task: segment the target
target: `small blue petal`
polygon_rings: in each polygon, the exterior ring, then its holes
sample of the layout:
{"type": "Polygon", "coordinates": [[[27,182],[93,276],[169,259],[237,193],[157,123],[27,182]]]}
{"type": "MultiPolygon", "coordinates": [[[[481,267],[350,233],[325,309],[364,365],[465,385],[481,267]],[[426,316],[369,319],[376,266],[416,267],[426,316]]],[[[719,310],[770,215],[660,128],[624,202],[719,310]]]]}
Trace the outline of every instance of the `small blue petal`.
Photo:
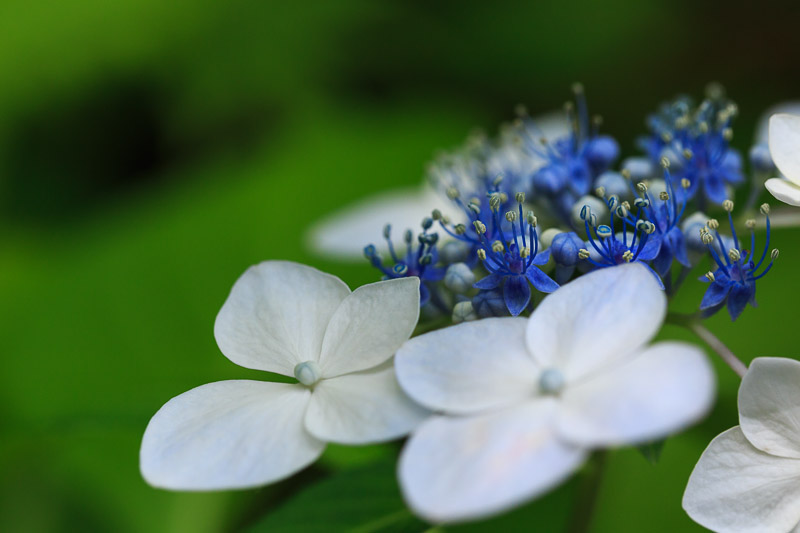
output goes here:
{"type": "Polygon", "coordinates": [[[505,276],[501,274],[490,274],[477,282],[472,286],[475,288],[486,290],[494,289],[499,286],[505,276]]]}
{"type": "Polygon", "coordinates": [[[532,262],[533,265],[537,265],[541,266],[547,263],[549,259],[551,254],[551,250],[549,248],[545,250],[538,252],[532,262]]]}
{"type": "MultiPolygon", "coordinates": [[[[504,284],[503,291],[505,304],[512,316],[518,316],[525,308],[529,303],[531,294],[529,285],[527,279],[523,276],[508,276],[504,284]]],[[[539,270],[534,268],[528,270],[539,270]]]]}
{"type": "Polygon", "coordinates": [[[545,293],[550,293],[559,288],[559,285],[538,268],[532,267],[527,270],[526,275],[528,279],[538,291],[545,293]]]}
{"type": "Polygon", "coordinates": [[[719,176],[712,172],[706,178],[704,182],[705,194],[708,199],[717,204],[720,204],[727,199],[727,194],[723,180],[719,176]]]}
{"type": "MultiPolygon", "coordinates": [[[[653,234],[649,236],[647,241],[643,247],[636,260],[643,261],[649,261],[655,258],[658,254],[661,247],[661,242],[660,238],[655,235],[657,234],[653,234]]],[[[636,246],[638,247],[638,243],[636,246]]]]}
{"type": "Polygon", "coordinates": [[[659,275],[664,276],[668,273],[671,267],[673,259],[673,253],[669,246],[662,242],[662,245],[658,254],[653,261],[653,267],[659,275]]]}
{"type": "Polygon", "coordinates": [[[751,297],[753,291],[746,285],[737,283],[732,286],[730,291],[727,303],[728,310],[732,320],[735,321],[743,311],[751,297]]]}
{"type": "Polygon", "coordinates": [[[422,307],[428,303],[430,299],[430,291],[423,282],[420,285],[420,307],[422,307]]]}
{"type": "Polygon", "coordinates": [[[681,264],[687,267],[691,267],[688,257],[685,238],[683,232],[676,226],[669,231],[666,238],[669,246],[676,260],[681,264]]]}
{"type": "Polygon", "coordinates": [[[441,281],[444,277],[446,272],[446,268],[428,266],[421,277],[423,280],[432,281],[441,281]]]}
{"type": "Polygon", "coordinates": [[[722,304],[730,291],[731,284],[717,279],[716,281],[710,284],[704,295],[700,305],[700,310],[705,310],[722,304]]]}

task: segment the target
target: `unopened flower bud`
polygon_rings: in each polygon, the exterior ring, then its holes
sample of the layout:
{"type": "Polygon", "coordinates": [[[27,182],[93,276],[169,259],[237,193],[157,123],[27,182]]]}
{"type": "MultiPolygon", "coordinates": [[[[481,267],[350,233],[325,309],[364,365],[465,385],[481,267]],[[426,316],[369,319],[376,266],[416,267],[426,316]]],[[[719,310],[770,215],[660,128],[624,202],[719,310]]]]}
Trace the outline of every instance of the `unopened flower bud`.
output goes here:
{"type": "Polygon", "coordinates": [[[459,262],[451,265],[447,268],[444,279],[445,286],[452,291],[458,293],[464,293],[470,290],[475,282],[475,276],[471,269],[463,262],[459,262]]]}
{"type": "Polygon", "coordinates": [[[453,308],[452,319],[453,323],[456,324],[469,321],[477,320],[478,318],[471,301],[457,302],[453,308]]]}

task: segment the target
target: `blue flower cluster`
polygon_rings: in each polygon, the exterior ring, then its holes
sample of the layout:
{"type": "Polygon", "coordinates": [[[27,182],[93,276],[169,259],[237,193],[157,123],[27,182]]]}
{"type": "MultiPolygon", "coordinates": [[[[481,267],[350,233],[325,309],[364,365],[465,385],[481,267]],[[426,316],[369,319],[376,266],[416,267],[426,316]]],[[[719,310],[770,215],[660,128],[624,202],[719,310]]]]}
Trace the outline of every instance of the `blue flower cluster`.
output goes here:
{"type": "MultiPolygon", "coordinates": [[[[440,156],[429,168],[429,179],[449,199],[452,217],[437,209],[423,221],[419,236],[406,231],[404,254],[395,253],[388,225],[384,232],[393,264],[387,267],[373,245],[365,249],[366,258],[388,278],[417,275],[421,279],[422,303],[452,314],[454,321],[501,315],[516,316],[532,309],[538,300],[535,293],[551,293],[580,273],[636,261],[646,266],[670,296],[675,293],[706,256],[717,266],[700,279],[710,283],[699,308],[707,316],[726,306],[735,321],[748,303],[755,305],[755,283],[770,270],[778,250],[769,251],[770,223],[766,218],[766,243],[760,255],[755,253],[755,221],[736,221],[732,216],[734,187],[745,181],[741,156],[730,144],[737,107],[716,90],[697,106],[685,97],[663,105],[647,122],[651,134],[639,141],[647,156],[628,158],[616,167],[621,148],[614,138],[599,132],[600,118],[590,119],[582,86],[574,86],[575,101],[565,105],[565,124],[560,135],[549,134],[524,112],[495,139],[475,135],[462,150],[440,156]],[[730,237],[719,232],[719,223],[704,213],[718,206],[727,212],[730,237]],[[743,223],[751,232],[750,251],[741,249],[736,224],[743,223]]],[[[759,147],[752,148],[753,173],[761,176],[771,163],[759,147]]],[[[745,212],[760,191],[755,179],[745,212]]]]}
{"type": "Polygon", "coordinates": [[[720,89],[714,88],[707,99],[695,107],[689,98],[680,98],[673,102],[663,105],[658,113],[649,117],[647,122],[652,135],[640,139],[640,146],[647,154],[652,163],[656,163],[665,158],[672,164],[673,185],[677,189],[682,179],[687,179],[690,186],[679,191],[685,199],[696,199],[701,209],[705,208],[706,200],[718,206],[730,196],[730,187],[740,185],[744,180],[741,155],[729,145],[733,135],[732,122],[738,112],[736,105],[723,97],[720,89]]]}

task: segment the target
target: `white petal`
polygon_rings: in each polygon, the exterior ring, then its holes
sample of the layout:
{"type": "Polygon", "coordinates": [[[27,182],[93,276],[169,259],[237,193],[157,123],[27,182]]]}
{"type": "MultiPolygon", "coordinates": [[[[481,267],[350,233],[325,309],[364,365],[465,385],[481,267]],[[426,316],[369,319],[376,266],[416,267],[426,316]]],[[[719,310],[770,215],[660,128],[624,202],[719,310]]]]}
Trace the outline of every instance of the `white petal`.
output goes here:
{"type": "Polygon", "coordinates": [[[791,530],[800,520],[800,460],[779,458],[764,453],[751,446],[738,426],[724,432],[715,438],[704,452],[691,475],[683,499],[683,507],[692,519],[710,530],[736,533],[761,533],[769,531],[784,532],[791,530]]]}
{"type": "Polygon", "coordinates": [[[624,359],[633,354],[657,333],[666,314],[666,297],[658,285],[652,272],[640,264],[633,263],[596,270],[561,287],[542,301],[530,318],[526,338],[529,351],[540,366],[559,368],[569,382],[590,375],[600,368],[624,359]]]}
{"type": "Polygon", "coordinates": [[[392,362],[390,361],[378,368],[323,380],[315,386],[305,419],[306,426],[310,433],[322,440],[348,444],[360,444],[391,440],[405,435],[415,428],[428,416],[429,412],[412,401],[399,387],[392,362]]]}
{"type": "Polygon", "coordinates": [[[785,114],[776,114],[771,117],[769,123],[769,147],[772,158],[779,171],[789,180],[800,186],[800,116],[785,114]]]}
{"type": "Polygon", "coordinates": [[[429,408],[454,413],[473,413],[500,406],[506,406],[530,397],[535,393],[538,370],[526,349],[524,341],[526,318],[489,318],[462,324],[427,333],[409,340],[398,351],[395,361],[400,384],[411,397],[429,408]]]}
{"type": "Polygon", "coordinates": [[[216,319],[214,333],[221,351],[233,362],[244,367],[274,372],[292,376],[296,363],[318,360],[324,335],[332,316],[351,291],[339,278],[301,264],[281,261],[267,261],[251,267],[238,279],[216,319]]]}
{"type": "Polygon", "coordinates": [[[769,139],[769,120],[773,115],[781,113],[795,115],[800,115],[800,101],[785,101],[771,107],[760,116],[757,125],[755,138],[753,144],[767,144],[769,139]]]}
{"type": "Polygon", "coordinates": [[[389,359],[412,334],[419,316],[419,277],[408,277],[368,284],[358,288],[343,301],[330,321],[323,341],[319,362],[324,377],[331,377],[374,367],[389,359]]]}
{"type": "Polygon", "coordinates": [[[754,446],[764,452],[785,457],[800,458],[800,362],[784,358],[762,357],[754,360],[742,380],[738,395],[739,417],[742,431],[754,446]]]}
{"type": "Polygon", "coordinates": [[[433,209],[449,206],[449,200],[439,195],[430,187],[424,186],[417,189],[397,190],[369,197],[334,213],[314,225],[308,233],[307,240],[309,249],[323,256],[341,260],[353,260],[364,261],[363,247],[373,243],[379,251],[383,253],[388,251],[383,235],[383,229],[386,224],[391,224],[395,231],[394,238],[399,241],[405,229],[419,229],[422,219],[430,216],[433,209]]]}
{"type": "Polygon", "coordinates": [[[398,469],[401,488],[408,504],[415,513],[434,523],[460,521],[491,515],[516,506],[539,495],[560,483],[579,467],[586,455],[583,450],[564,443],[553,434],[553,404],[551,400],[530,401],[515,407],[476,416],[458,417],[434,416],[412,434],[401,455],[398,469]]]}
{"type": "Polygon", "coordinates": [[[777,199],[787,204],[795,206],[800,206],[800,186],[784,178],[771,178],[765,181],[765,188],[777,199]]]}
{"type": "Polygon", "coordinates": [[[715,374],[705,354],[698,348],[690,344],[675,342],[663,342],[654,345],[632,359],[598,374],[576,385],[569,385],[563,393],[561,411],[558,420],[560,434],[569,441],[583,446],[603,446],[629,444],[654,440],[680,430],[704,416],[713,404],[715,388],[715,374]]]}
{"type": "Polygon", "coordinates": [[[244,380],[236,380],[212,383],[195,388],[170,400],[152,418],[144,434],[140,454],[140,466],[143,477],[153,486],[176,490],[217,490],[253,487],[280,480],[298,471],[315,460],[324,449],[325,443],[311,436],[304,428],[303,418],[311,393],[302,386],[244,380]]]}

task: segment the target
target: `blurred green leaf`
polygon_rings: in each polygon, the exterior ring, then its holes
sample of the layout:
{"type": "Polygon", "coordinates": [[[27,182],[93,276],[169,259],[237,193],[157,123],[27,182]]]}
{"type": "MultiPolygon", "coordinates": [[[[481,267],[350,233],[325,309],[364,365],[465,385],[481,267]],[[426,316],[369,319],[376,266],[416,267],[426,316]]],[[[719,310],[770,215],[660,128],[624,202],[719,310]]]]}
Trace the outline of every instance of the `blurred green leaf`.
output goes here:
{"type": "Polygon", "coordinates": [[[636,448],[640,451],[647,461],[654,465],[658,462],[667,439],[660,439],[662,440],[653,441],[639,446],[636,448]]]}
{"type": "Polygon", "coordinates": [[[395,457],[391,456],[366,467],[344,471],[320,482],[302,491],[276,511],[265,517],[247,531],[251,533],[270,532],[300,532],[307,533],[337,531],[346,531],[354,533],[376,533],[380,532],[415,533],[426,529],[425,524],[411,515],[402,499],[395,476],[395,457]]]}

